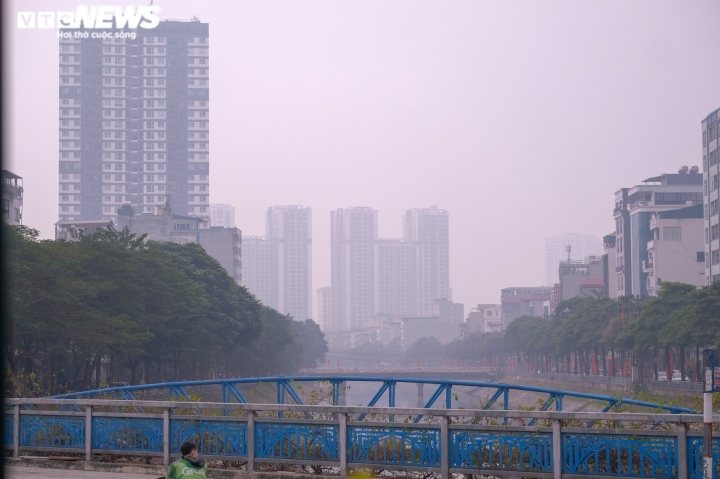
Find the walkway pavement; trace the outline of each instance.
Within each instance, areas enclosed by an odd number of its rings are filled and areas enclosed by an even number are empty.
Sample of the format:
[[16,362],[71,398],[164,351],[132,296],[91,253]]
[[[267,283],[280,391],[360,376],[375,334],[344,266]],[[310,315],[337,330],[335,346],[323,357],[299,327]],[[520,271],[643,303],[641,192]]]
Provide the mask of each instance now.
[[50,477],[54,479],[86,478],[103,479],[156,479],[158,475],[120,473],[114,472],[84,471],[55,469],[50,469],[33,467],[13,466],[6,466],[4,469],[4,477],[10,479],[46,479]]

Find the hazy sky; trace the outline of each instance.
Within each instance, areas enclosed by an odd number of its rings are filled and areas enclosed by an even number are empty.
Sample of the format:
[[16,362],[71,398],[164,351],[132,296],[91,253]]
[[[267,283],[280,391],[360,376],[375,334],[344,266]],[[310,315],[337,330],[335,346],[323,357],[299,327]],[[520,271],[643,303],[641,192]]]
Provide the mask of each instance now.
[[[313,208],[313,289],[330,284],[330,211],[339,207],[370,206],[378,210],[381,237],[399,237],[404,210],[436,204],[450,212],[450,280],[455,300],[465,303],[466,313],[476,303],[499,302],[502,287],[541,285],[545,279],[544,237],[569,232],[603,235],[613,231],[614,191],[663,172],[675,172],[681,165],[702,165],[700,121],[720,104],[720,1],[691,1],[366,1],[197,1],[155,0],[164,19],[188,19],[195,15],[210,25],[210,202],[235,205],[237,225],[247,235],[263,235],[266,207],[276,204],[299,204]],[[4,130],[5,167],[25,179],[24,223],[51,237],[58,217],[58,46],[56,30],[18,30],[15,24],[17,11],[68,11],[79,5],[147,5],[149,1],[4,0]]]

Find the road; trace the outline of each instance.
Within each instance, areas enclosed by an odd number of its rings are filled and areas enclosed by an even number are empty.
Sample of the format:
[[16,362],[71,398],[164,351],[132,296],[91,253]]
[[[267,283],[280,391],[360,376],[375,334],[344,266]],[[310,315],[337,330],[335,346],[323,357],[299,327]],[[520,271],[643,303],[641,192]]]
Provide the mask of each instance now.
[[4,469],[4,477],[11,479],[37,479],[41,478],[46,479],[50,477],[54,479],[86,478],[101,479],[156,479],[158,475],[134,474],[110,472],[85,471],[39,468],[34,467],[12,466],[6,466]]

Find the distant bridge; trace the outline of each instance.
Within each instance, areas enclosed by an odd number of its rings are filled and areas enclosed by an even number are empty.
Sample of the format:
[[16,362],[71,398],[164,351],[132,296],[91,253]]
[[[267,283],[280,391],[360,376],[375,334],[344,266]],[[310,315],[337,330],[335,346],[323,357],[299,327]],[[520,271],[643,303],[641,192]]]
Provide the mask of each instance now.
[[[249,387],[253,391],[260,385],[274,385],[276,404],[285,404],[286,397],[299,406],[305,403],[296,386],[306,384],[308,388],[328,386],[327,398],[318,400],[329,405],[345,405],[347,393],[358,385],[363,385],[373,393],[367,404],[368,408],[377,406],[382,398],[386,398],[388,408],[397,407],[397,387],[404,387],[405,394],[415,386],[418,407],[452,409],[459,392],[467,394],[476,393],[474,397],[481,399],[483,403],[470,405],[471,407],[484,410],[497,409],[510,410],[514,408],[536,408],[543,412],[553,407],[557,411],[562,411],[564,403],[569,400],[573,401],[574,409],[578,410],[578,403],[587,404],[589,408],[606,412],[611,410],[620,411],[623,406],[636,406],[660,412],[695,414],[695,410],[674,405],[660,404],[633,399],[504,383],[443,379],[384,377],[363,376],[359,371],[357,375],[346,375],[340,376],[328,375],[223,379],[161,383],[118,387],[71,393],[53,396],[54,399],[99,398],[112,398],[124,400],[137,400],[136,395],[141,394],[154,398],[190,400],[192,391],[199,396],[215,397],[222,403],[249,403],[246,395]],[[425,385],[435,389],[425,401]]]

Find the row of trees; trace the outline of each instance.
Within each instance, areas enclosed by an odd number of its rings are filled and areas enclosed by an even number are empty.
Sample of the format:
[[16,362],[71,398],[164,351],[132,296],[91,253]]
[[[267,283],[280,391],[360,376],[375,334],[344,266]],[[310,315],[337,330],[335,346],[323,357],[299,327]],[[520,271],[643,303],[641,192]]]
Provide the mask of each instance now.
[[109,381],[152,382],[202,377],[258,375],[290,372],[301,367],[313,367],[323,358],[328,347],[319,328],[313,321],[298,322],[263,305],[243,287],[238,285],[217,261],[208,255],[200,245],[146,242],[144,237],[108,228],[89,235],[81,235],[77,241],[38,241],[38,231],[25,227],[4,227],[7,284],[6,299],[7,315],[4,352],[12,393],[19,393],[21,378],[32,371],[45,392],[96,387],[100,384],[101,368],[106,368]]
[[[664,355],[664,365],[671,376],[671,352],[676,350],[679,364],[675,364],[685,378],[686,371],[692,370],[696,379],[700,368],[701,348],[718,344],[720,340],[720,282],[698,289],[689,284],[664,282],[658,296],[640,300],[624,297],[617,299],[576,297],[560,303],[555,314],[548,319],[527,317],[518,318],[508,326],[505,336],[508,349],[529,359],[533,369],[589,373],[597,373],[604,358],[609,357],[610,362],[605,369],[611,375],[621,366],[615,363],[615,357],[633,358],[641,375],[650,363],[656,375],[658,354]],[[685,359],[687,349],[695,349],[695,365],[685,365]],[[568,370],[572,362],[574,371]]]
[[[720,344],[720,282],[698,289],[694,286],[680,283],[664,282],[658,296],[642,299],[622,297],[616,300],[603,297],[576,297],[559,303],[555,314],[548,318],[523,316],[512,321],[503,333],[470,334],[443,346],[436,338],[422,338],[401,353],[399,344],[386,346],[376,343],[365,344],[351,351],[357,356],[379,357],[397,361],[434,360],[444,362],[453,361],[490,366],[512,366],[536,371],[610,375],[628,373],[632,363],[638,367],[641,375],[648,369],[657,379],[658,364],[662,364],[671,378],[673,368],[679,369],[684,379],[689,370],[693,379],[697,379],[700,369],[700,349]],[[688,350],[694,350],[695,363],[685,364]]]

